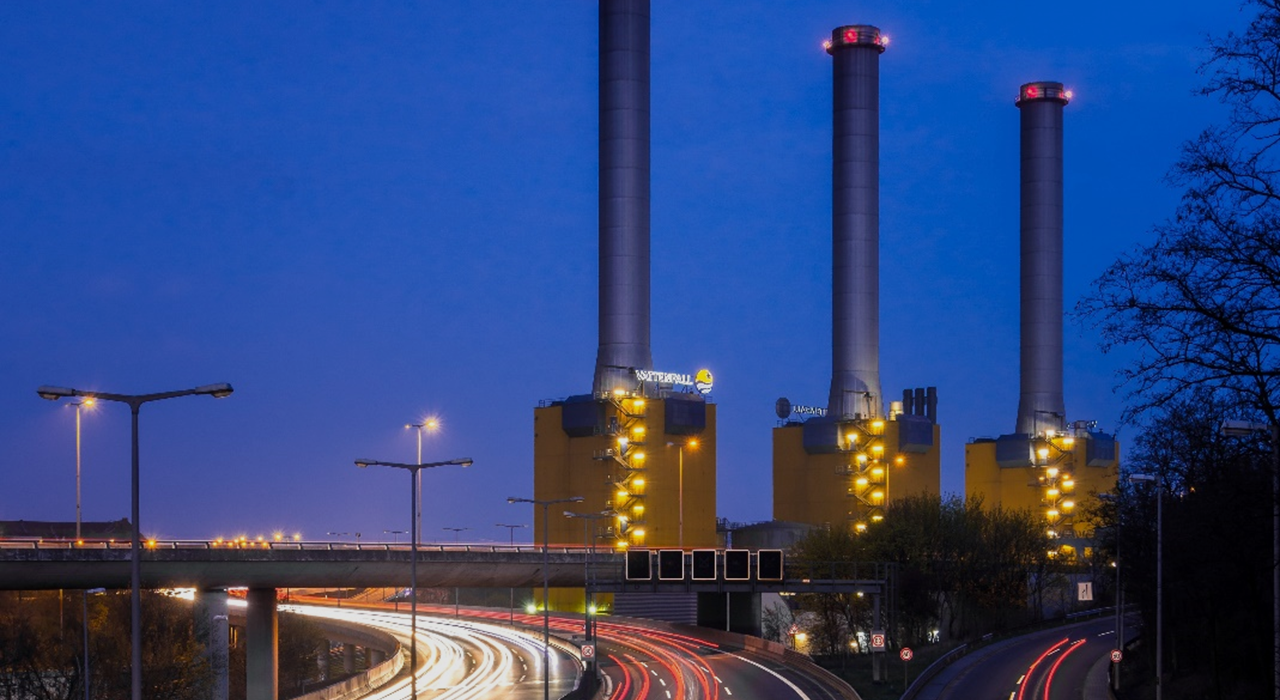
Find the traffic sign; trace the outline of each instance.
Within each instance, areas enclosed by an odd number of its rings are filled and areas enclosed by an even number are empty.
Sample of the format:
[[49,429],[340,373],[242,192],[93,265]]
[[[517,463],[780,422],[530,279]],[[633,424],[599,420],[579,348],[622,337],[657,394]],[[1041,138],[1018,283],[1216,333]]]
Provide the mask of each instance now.
[[1113,663],[1121,663],[1123,656],[1123,652],[1119,649],[1113,649],[1110,653],[1110,658]]
[[1083,602],[1092,601],[1093,599],[1093,593],[1092,582],[1077,582],[1078,600]]
[[873,652],[881,652],[885,651],[885,633],[882,631],[873,631],[871,638],[871,648]]
[[590,661],[594,659],[596,650],[595,643],[591,642],[592,643],[585,643],[581,645],[580,650],[581,655],[584,660]]
[[908,647],[903,647],[900,651],[900,658],[905,662],[910,661],[913,657],[913,651]]

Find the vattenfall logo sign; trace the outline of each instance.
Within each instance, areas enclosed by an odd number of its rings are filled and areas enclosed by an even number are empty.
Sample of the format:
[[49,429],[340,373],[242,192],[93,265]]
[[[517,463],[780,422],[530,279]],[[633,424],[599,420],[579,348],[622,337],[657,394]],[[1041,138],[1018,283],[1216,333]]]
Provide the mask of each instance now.
[[701,394],[706,395],[713,389],[713,375],[708,369],[702,369],[692,376],[688,374],[636,369],[635,374],[637,381],[676,386],[692,386]]

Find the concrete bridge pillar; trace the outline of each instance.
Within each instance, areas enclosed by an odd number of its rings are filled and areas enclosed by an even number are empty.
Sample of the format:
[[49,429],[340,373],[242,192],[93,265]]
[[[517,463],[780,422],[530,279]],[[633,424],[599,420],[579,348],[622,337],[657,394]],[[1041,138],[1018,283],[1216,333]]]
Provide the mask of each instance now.
[[200,590],[196,598],[195,617],[198,640],[204,647],[213,677],[210,700],[229,700],[229,624],[227,591],[219,589]]
[[343,644],[343,669],[345,674],[353,674],[356,670],[356,656],[357,646],[349,641]]
[[277,600],[275,588],[250,588],[247,597],[247,659],[246,664],[247,700],[278,700],[278,663],[277,659],[278,635]]

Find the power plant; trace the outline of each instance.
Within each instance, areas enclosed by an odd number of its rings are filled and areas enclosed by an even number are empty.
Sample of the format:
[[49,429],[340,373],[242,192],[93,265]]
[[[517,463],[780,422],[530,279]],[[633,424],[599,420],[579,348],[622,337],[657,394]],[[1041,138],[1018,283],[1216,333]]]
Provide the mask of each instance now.
[[[550,502],[549,519],[535,518],[535,542],[684,549],[719,546],[716,528],[716,407],[708,398],[713,378],[708,370],[654,370],[650,345],[650,21],[648,0],[601,0],[599,10],[599,341],[591,392],[542,402],[534,411],[534,500]],[[880,378],[879,296],[879,62],[889,39],[870,24],[838,26],[824,45],[833,62],[832,197],[832,358],[830,389],[825,407],[793,405],[787,398],[777,401],[779,424],[772,433],[774,520],[863,531],[884,519],[895,499],[940,493],[940,431],[935,387],[907,388],[886,406]],[[1085,421],[1067,422],[1064,400],[1062,339],[1063,109],[1072,96],[1058,82],[1023,84],[1017,102],[1021,115],[1021,393],[1014,433],[966,445],[966,494],[982,496],[987,506],[1035,510],[1066,552],[1092,533],[1076,519],[1080,497],[1114,487],[1118,464],[1116,440]],[[600,524],[563,517],[566,509],[602,519]],[[558,608],[571,607],[577,598],[562,591]]]
[[940,460],[936,389],[904,390],[902,403],[893,402],[886,414],[881,388],[879,358],[879,61],[889,42],[876,26],[851,25],[836,28],[825,46],[833,61],[832,266],[832,372],[827,408],[797,411],[785,398],[778,401],[778,416],[784,423],[773,431],[773,514],[775,520],[863,530],[884,517],[885,508],[894,498],[940,492]]
[[1063,390],[1063,113],[1073,94],[1058,82],[1033,82],[1022,85],[1016,102],[1021,119],[1020,288],[1020,395],[1015,432],[992,439],[976,440],[966,445],[965,493],[983,498],[987,506],[1032,510],[1043,516],[1049,536],[1063,540],[1057,551],[1071,556],[1079,546],[1078,538],[1090,538],[1092,527],[1076,518],[1082,499],[1114,488],[1118,470],[1118,444],[1114,436],[1096,430],[1093,421],[1067,421]]
[[563,510],[610,516],[595,532],[608,547],[716,547],[716,412],[707,397],[713,381],[709,371],[654,371],[650,347],[650,21],[648,0],[602,0],[599,5],[599,342],[591,393],[546,401],[534,410],[534,499],[543,501],[582,497],[582,502],[554,506],[545,533],[541,516],[535,520],[535,541],[582,545],[591,535],[579,520],[564,517]]

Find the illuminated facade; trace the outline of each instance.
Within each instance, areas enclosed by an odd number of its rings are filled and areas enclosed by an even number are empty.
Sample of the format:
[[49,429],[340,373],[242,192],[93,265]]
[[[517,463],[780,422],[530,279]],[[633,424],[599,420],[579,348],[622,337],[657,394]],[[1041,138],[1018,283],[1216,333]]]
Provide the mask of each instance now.
[[821,416],[804,421],[791,420],[773,430],[773,519],[823,526],[847,526],[859,532],[884,518],[886,507],[896,499],[925,494],[937,496],[940,491],[940,427],[935,423],[934,402],[922,402],[920,410],[904,414],[896,403],[888,418],[830,421]]
[[[552,544],[584,545],[583,523],[562,516],[562,510],[597,513],[608,511],[614,518],[598,532],[598,544],[618,549],[634,546],[657,547],[714,547],[717,543],[715,523],[716,487],[715,405],[696,393],[654,392],[654,398],[635,393],[618,392],[602,400],[586,396],[554,401],[535,409],[534,472],[535,499],[543,500],[581,496],[586,500],[551,514],[548,532]],[[542,542],[541,520],[535,523],[535,541]]]
[[1113,436],[1092,430],[1092,424],[1079,422],[1064,430],[1046,430],[1039,436],[1007,435],[994,439],[976,440],[965,446],[965,482],[967,496],[981,496],[985,506],[1030,511],[1042,517],[1049,536],[1070,547],[1076,546],[1075,539],[1092,539],[1094,526],[1080,515],[1082,504],[1097,494],[1113,491],[1118,474],[1120,444]]

